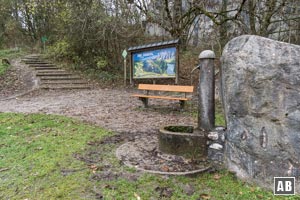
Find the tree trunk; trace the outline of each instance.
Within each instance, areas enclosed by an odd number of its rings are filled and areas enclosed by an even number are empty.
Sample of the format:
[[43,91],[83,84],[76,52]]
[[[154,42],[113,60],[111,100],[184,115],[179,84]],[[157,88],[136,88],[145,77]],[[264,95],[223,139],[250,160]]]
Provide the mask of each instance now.
[[221,21],[225,21],[224,23],[220,25],[219,29],[220,39],[221,48],[223,49],[223,48],[226,44],[228,41],[228,36],[227,32],[228,28],[228,24],[226,20],[226,18],[228,18],[227,14],[226,10],[227,11],[228,0],[222,0],[221,13],[225,13],[222,16],[222,17]]
[[255,23],[256,25],[255,12],[255,5],[254,1],[256,0],[248,0],[248,13],[249,17],[250,31],[251,34],[256,35],[257,33]]

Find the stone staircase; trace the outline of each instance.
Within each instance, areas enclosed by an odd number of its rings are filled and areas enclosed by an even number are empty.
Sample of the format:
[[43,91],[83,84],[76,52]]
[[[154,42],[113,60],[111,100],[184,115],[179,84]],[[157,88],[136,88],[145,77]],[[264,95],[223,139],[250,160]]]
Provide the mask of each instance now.
[[30,67],[34,69],[36,71],[35,76],[39,79],[40,87],[40,88],[45,89],[89,89],[91,88],[87,81],[84,80],[79,76],[65,70],[47,61],[41,59],[40,56],[36,55],[30,55],[21,60]]

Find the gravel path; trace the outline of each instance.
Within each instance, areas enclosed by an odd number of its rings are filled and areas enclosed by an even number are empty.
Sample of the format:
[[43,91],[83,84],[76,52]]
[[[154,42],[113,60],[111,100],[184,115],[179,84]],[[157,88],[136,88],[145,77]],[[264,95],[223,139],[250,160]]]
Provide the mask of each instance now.
[[42,91],[42,90],[21,97],[3,101],[0,102],[0,112],[40,113],[65,115],[66,116],[75,117],[87,122],[98,125],[107,129],[118,132],[132,132],[139,131],[143,132],[150,131],[157,129],[164,124],[190,124],[194,125],[195,122],[188,112],[182,112],[178,110],[179,106],[177,102],[173,103],[169,101],[150,100],[152,107],[145,109],[142,107],[142,103],[136,98],[130,96],[134,91],[112,89],[95,89],[93,90],[67,91]]
[[[195,120],[188,111],[188,107],[186,112],[179,111],[179,103],[170,101],[151,99],[150,101],[150,108],[144,109],[141,102],[137,98],[131,97],[131,94],[136,93],[136,89],[102,89],[85,90],[55,90],[51,91],[44,90],[40,90],[18,97],[4,100],[0,100],[0,112],[33,113],[40,113],[64,115],[81,119],[81,120],[89,123],[98,125],[112,131],[119,132],[153,132],[153,130],[157,130],[160,126],[168,124],[174,124],[197,125]],[[14,70],[24,72],[25,68],[24,65],[17,64],[21,62],[14,62]],[[28,80],[28,84],[32,85],[32,81]],[[30,69],[26,69],[28,74]],[[10,94],[12,92],[6,92]]]

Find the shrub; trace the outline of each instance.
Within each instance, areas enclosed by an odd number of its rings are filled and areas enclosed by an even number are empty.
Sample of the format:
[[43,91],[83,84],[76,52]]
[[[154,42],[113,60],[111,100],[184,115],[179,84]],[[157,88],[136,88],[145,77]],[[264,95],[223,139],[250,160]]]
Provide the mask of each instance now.
[[68,58],[72,58],[74,55],[72,51],[70,51],[70,44],[65,40],[61,40],[57,42],[48,49],[50,56],[55,58],[56,59],[60,60],[67,57]]
[[97,69],[102,70],[104,70],[108,65],[108,63],[107,58],[103,57],[97,57],[95,60],[96,66],[97,64]]

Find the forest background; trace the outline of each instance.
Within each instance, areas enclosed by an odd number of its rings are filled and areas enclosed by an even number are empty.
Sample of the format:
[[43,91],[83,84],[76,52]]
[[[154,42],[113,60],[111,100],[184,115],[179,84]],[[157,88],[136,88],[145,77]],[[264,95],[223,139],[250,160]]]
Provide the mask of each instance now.
[[43,52],[43,42],[46,46],[47,54],[58,60],[62,60],[72,63],[75,68],[82,71],[96,71],[111,74],[121,72],[123,60],[121,54],[124,49],[133,46],[172,39],[181,39],[181,52],[192,51],[199,55],[200,50],[208,48],[213,50],[220,56],[222,49],[230,39],[243,34],[252,34],[300,45],[300,1],[295,0],[173,0],[69,0],[0,0],[0,49],[7,48],[26,48],[34,52]]

